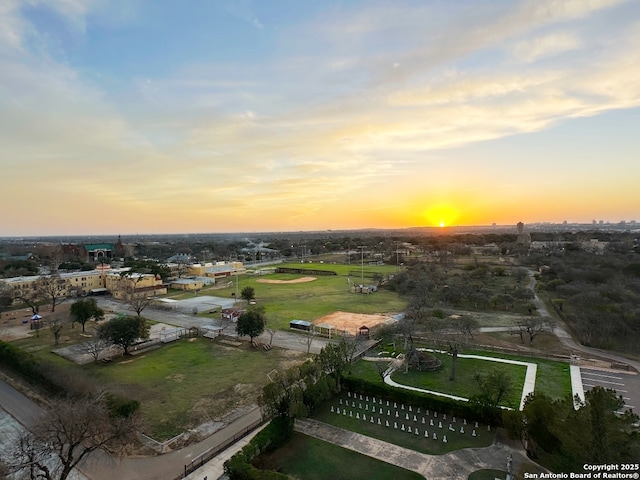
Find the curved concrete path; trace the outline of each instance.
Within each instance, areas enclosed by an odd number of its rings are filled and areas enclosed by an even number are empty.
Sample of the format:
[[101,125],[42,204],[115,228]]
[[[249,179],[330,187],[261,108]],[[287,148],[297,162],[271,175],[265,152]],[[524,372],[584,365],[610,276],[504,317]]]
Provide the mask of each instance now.
[[510,453],[513,458],[513,471],[517,472],[522,463],[529,460],[521,449],[516,449],[504,444],[496,443],[490,447],[463,449],[441,455],[430,455],[401,447],[390,443],[336,427],[311,419],[300,419],[296,421],[295,430],[299,432],[342,447],[418,473],[428,479],[444,479],[449,480],[462,479],[466,480],[471,472],[482,469],[491,469],[506,470],[507,460]]
[[[459,354],[458,358],[465,358],[476,359],[523,366],[527,367],[519,408],[521,411],[524,407],[524,403],[527,396],[535,391],[535,385],[537,370],[537,364],[506,359],[495,357],[488,357],[476,355]],[[406,385],[398,383],[391,379],[391,374],[396,370],[392,367],[384,373],[384,382],[389,385],[395,387],[430,394],[436,396],[440,396],[460,401],[469,401],[468,398],[453,395]],[[436,350],[428,349],[422,349],[433,352]],[[438,353],[447,353],[442,351],[438,351]]]

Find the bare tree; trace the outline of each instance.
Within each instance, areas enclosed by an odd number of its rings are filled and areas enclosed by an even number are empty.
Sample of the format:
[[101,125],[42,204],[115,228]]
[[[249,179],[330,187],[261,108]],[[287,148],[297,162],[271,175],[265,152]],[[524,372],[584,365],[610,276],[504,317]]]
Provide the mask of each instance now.
[[265,328],[265,330],[269,335],[270,338],[269,343],[270,348],[272,345],[274,335],[276,334],[277,330],[276,330],[272,328]]
[[529,338],[529,344],[532,345],[535,337],[540,333],[548,328],[549,324],[544,318],[540,317],[535,317],[527,317],[519,322],[519,333],[522,343],[524,343],[524,333],[527,333]]
[[63,324],[59,319],[55,318],[49,321],[49,328],[52,333],[54,337],[54,345],[59,345],[59,341],[62,333],[63,328]]
[[127,418],[114,418],[110,414],[103,396],[70,400],[56,400],[32,430],[22,435],[16,447],[12,469],[19,474],[24,473],[29,479],[66,480],[79,463],[97,451],[116,452],[132,439],[138,424],[138,417],[134,414]]
[[301,341],[307,348],[306,353],[309,354],[314,338],[313,332],[312,331],[308,331],[304,336],[304,337]]
[[138,317],[141,317],[142,311],[148,307],[151,304],[152,298],[147,296],[138,294],[139,295],[133,294],[128,295],[128,303],[136,313]]
[[45,299],[51,304],[51,312],[55,312],[55,307],[65,301],[67,297],[67,280],[62,279],[59,274],[41,276],[35,283],[34,287],[37,292],[39,292],[38,297]]
[[12,300],[11,303],[16,300],[24,304],[30,308],[34,316],[39,313],[39,304],[43,301],[40,291],[34,286],[29,287],[29,288],[22,290],[13,291],[11,296]]
[[86,350],[93,358],[95,363],[98,361],[101,353],[113,344],[109,341],[99,337],[94,337],[93,339],[86,343]]
[[449,344],[449,353],[451,353],[452,357],[451,371],[449,381],[456,381],[456,372],[457,362],[459,351],[459,347],[457,341],[451,341]]
[[479,322],[474,318],[468,315],[462,315],[454,321],[455,328],[459,330],[466,337],[467,342],[470,336],[473,340],[473,333],[479,330]]

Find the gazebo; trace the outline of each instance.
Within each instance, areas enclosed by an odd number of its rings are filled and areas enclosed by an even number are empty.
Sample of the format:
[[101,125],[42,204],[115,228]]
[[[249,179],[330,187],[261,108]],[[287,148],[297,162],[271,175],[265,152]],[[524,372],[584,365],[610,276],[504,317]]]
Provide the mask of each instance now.
[[370,329],[365,325],[364,325],[360,327],[358,331],[358,335],[359,337],[369,339]]

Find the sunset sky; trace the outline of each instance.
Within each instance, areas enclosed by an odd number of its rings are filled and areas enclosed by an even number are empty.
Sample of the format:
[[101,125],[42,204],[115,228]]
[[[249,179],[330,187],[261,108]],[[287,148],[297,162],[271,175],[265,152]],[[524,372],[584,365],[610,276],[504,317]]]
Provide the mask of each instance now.
[[267,231],[503,224],[543,222],[640,221],[640,2],[634,0],[429,1],[237,0],[185,1],[147,0],[0,0],[0,236],[27,235]]

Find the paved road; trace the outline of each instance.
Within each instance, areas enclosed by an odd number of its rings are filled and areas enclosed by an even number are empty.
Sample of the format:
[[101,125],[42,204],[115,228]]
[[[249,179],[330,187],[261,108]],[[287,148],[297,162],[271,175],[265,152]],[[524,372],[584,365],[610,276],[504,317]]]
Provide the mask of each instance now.
[[260,412],[257,407],[246,414],[201,442],[173,452],[160,456],[141,458],[122,457],[122,458],[108,457],[104,455],[97,455],[91,458],[81,466],[80,470],[93,480],[172,480],[184,473],[184,466],[196,459],[203,453],[241,432],[245,431],[251,424],[260,419]]
[[38,405],[8,384],[0,379],[0,406],[9,414],[21,424],[28,428],[35,424],[36,421],[45,411]]

